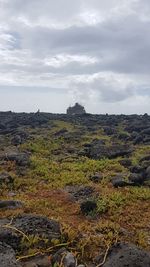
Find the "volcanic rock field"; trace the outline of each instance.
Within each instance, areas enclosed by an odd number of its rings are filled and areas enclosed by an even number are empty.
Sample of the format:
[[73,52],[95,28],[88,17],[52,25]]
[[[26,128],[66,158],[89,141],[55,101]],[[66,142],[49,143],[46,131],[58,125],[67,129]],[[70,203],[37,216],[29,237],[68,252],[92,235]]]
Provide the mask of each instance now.
[[150,267],[150,118],[149,114],[139,115],[101,115],[83,114],[73,115],[42,113],[24,113],[0,112],[0,267],[78,267]]

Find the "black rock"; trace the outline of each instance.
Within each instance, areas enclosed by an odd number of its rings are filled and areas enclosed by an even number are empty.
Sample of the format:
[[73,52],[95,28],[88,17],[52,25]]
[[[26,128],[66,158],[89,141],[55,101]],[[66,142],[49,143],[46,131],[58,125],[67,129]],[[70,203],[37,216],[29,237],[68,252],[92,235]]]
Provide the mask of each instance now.
[[0,155],[0,160],[11,161],[17,162],[15,163],[19,166],[25,166],[29,165],[29,155],[28,153],[12,152],[8,152],[10,153],[6,153],[2,155]]
[[130,159],[127,158],[119,160],[119,163],[125,167],[127,167],[127,168],[131,166],[132,165],[132,161]]
[[136,165],[138,166],[133,166],[129,168],[130,172],[135,173],[139,173],[137,174],[141,173],[140,174],[142,173],[142,175],[145,170],[146,169],[142,166]]
[[143,137],[142,135],[138,135],[134,140],[133,143],[134,145],[142,143],[144,138]]
[[10,174],[6,172],[2,172],[1,174],[0,172],[0,184],[5,184],[6,185],[13,184],[14,180],[14,179]]
[[17,209],[23,207],[23,203],[21,201],[11,200],[1,200],[0,203],[0,209]]
[[67,186],[66,189],[67,192],[71,194],[76,201],[78,201],[85,200],[89,198],[93,195],[94,191],[93,187],[89,186]]
[[54,136],[57,137],[64,136],[64,133],[65,135],[68,131],[68,130],[64,128],[60,130],[55,133]]
[[[41,239],[46,239],[50,242],[53,239],[59,239],[60,237],[60,227],[59,223],[53,220],[51,220],[43,216],[33,215],[21,215],[17,217],[12,220],[11,224],[12,228],[8,228],[4,226],[8,224],[9,224],[11,220],[5,219],[0,219],[0,241],[4,241],[5,243],[10,245],[12,246],[14,250],[19,250],[20,246],[22,245],[21,242],[23,235],[21,235],[21,231],[22,232],[27,236],[31,236],[30,235],[37,237],[36,236],[43,238]],[[14,232],[13,227],[19,230],[20,231],[15,231]],[[44,246],[44,242],[43,244],[39,243]]]
[[16,146],[22,144],[22,140],[21,136],[17,135],[16,135],[12,138],[11,143],[11,144]]
[[103,175],[101,174],[96,174],[92,176],[89,177],[91,178],[89,178],[92,182],[97,183],[101,182],[103,178]]
[[150,180],[150,165],[146,170],[146,180]]
[[98,160],[100,159],[107,158],[111,159],[123,156],[127,156],[127,155],[131,154],[132,150],[132,148],[129,148],[127,145],[113,144],[109,146],[110,145],[102,145],[100,141],[98,140],[92,142],[90,147],[85,149],[86,150],[82,151],[82,154],[90,158]]
[[97,209],[97,205],[95,201],[89,200],[82,202],[80,206],[81,211],[84,215],[88,215],[89,214]]
[[18,264],[15,257],[15,253],[13,249],[8,245],[3,242],[0,242],[0,267],[21,267],[19,263]]
[[142,185],[144,182],[145,181],[143,175],[138,173],[131,173],[129,177],[129,182],[130,180],[133,184],[134,182],[134,185]]
[[121,187],[123,187],[131,185],[131,184],[127,182],[121,178],[117,178],[119,177],[115,178],[115,176],[111,181],[113,186],[116,188]]
[[143,157],[142,157],[139,162],[142,163],[144,161],[150,161],[150,155],[148,155]]
[[117,245],[113,246],[109,254],[105,264],[104,263],[103,267],[150,267],[150,253],[148,253],[143,250],[142,250],[131,244],[127,244],[121,243],[119,244],[115,244]]

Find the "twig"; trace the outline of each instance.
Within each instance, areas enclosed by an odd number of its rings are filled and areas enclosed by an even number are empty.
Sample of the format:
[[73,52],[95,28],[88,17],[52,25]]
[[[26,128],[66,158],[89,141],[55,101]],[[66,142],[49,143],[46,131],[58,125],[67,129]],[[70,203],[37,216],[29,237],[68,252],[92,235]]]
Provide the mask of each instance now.
[[58,244],[46,249],[46,252],[49,252],[55,248],[60,247],[67,246],[71,243],[69,241],[68,243],[64,243]]
[[49,248],[44,251],[39,251],[33,254],[28,255],[24,256],[21,256],[17,258],[17,262],[18,261],[31,258],[38,255],[44,255],[49,252],[53,250],[53,249],[57,247],[66,246],[70,244],[70,242],[66,243],[58,244]]
[[96,267],[100,267],[103,266],[106,261],[106,257],[107,258],[110,247],[111,246],[108,246],[104,256],[103,262],[97,265]]
[[22,260],[31,258],[38,255],[42,255],[44,254],[40,252],[36,252],[36,253],[24,256],[18,257],[17,258],[16,262],[17,261],[21,261]]

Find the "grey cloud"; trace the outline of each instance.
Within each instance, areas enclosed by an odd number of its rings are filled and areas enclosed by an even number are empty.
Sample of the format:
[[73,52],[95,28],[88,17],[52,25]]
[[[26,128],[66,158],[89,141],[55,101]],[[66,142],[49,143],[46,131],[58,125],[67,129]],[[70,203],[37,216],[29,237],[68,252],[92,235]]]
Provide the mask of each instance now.
[[[126,19],[113,21],[108,21],[97,25],[93,27],[92,26],[78,27],[76,26],[61,30],[55,29],[49,29],[42,27],[24,28],[24,34],[22,40],[22,47],[25,49],[29,49],[32,53],[33,57],[37,57],[41,58],[47,55],[54,55],[60,53],[82,54],[87,55],[95,56],[100,62],[92,66],[91,72],[96,72],[102,70],[109,70],[119,72],[124,72],[128,73],[131,72],[135,73],[144,72],[148,72],[148,68],[150,67],[149,59],[150,51],[150,47],[149,30],[150,22],[142,22],[135,16],[128,16]],[[85,73],[89,69],[85,67]]]
[[[150,9],[150,4],[148,0],[139,1],[131,0],[107,0],[103,1],[95,0],[78,0],[74,1],[66,0],[25,0],[7,0],[1,1],[0,18],[0,37],[3,41],[3,47],[0,46],[0,84],[7,86],[16,85],[19,87],[11,87],[15,91],[32,91],[35,85],[37,91],[50,92],[55,91],[62,93],[68,91],[72,95],[74,100],[83,97],[83,101],[97,101],[105,103],[111,103],[127,101],[134,96],[141,97],[149,97],[150,87],[149,71],[150,67],[150,19],[148,19],[148,12]],[[44,62],[49,59],[52,63],[48,65]],[[83,61],[87,56],[87,64]],[[93,62],[89,58],[95,58]],[[98,78],[93,78],[96,74]],[[123,75],[121,79],[119,75]],[[4,87],[6,91],[8,87]]]
[[73,94],[75,99],[79,100],[82,99],[85,103],[87,99],[97,98],[101,101],[109,103],[114,103],[124,101],[135,95],[136,95],[137,92],[133,84],[130,82],[123,83],[123,79],[122,77],[122,81],[118,82],[119,77],[115,77],[114,75],[111,75],[109,79],[105,76],[97,75],[98,76],[92,79],[94,80],[73,82],[71,83],[72,93]]

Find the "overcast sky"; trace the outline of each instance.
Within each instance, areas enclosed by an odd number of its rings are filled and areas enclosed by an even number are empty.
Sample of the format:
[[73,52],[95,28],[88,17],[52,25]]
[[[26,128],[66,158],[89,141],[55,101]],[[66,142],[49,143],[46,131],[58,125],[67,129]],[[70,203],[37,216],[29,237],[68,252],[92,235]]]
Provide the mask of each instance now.
[[38,110],[53,112],[65,112],[66,108],[76,102],[83,104],[88,112],[95,113],[150,113],[150,0],[33,0],[0,0],[0,110],[25,111],[29,112]]

